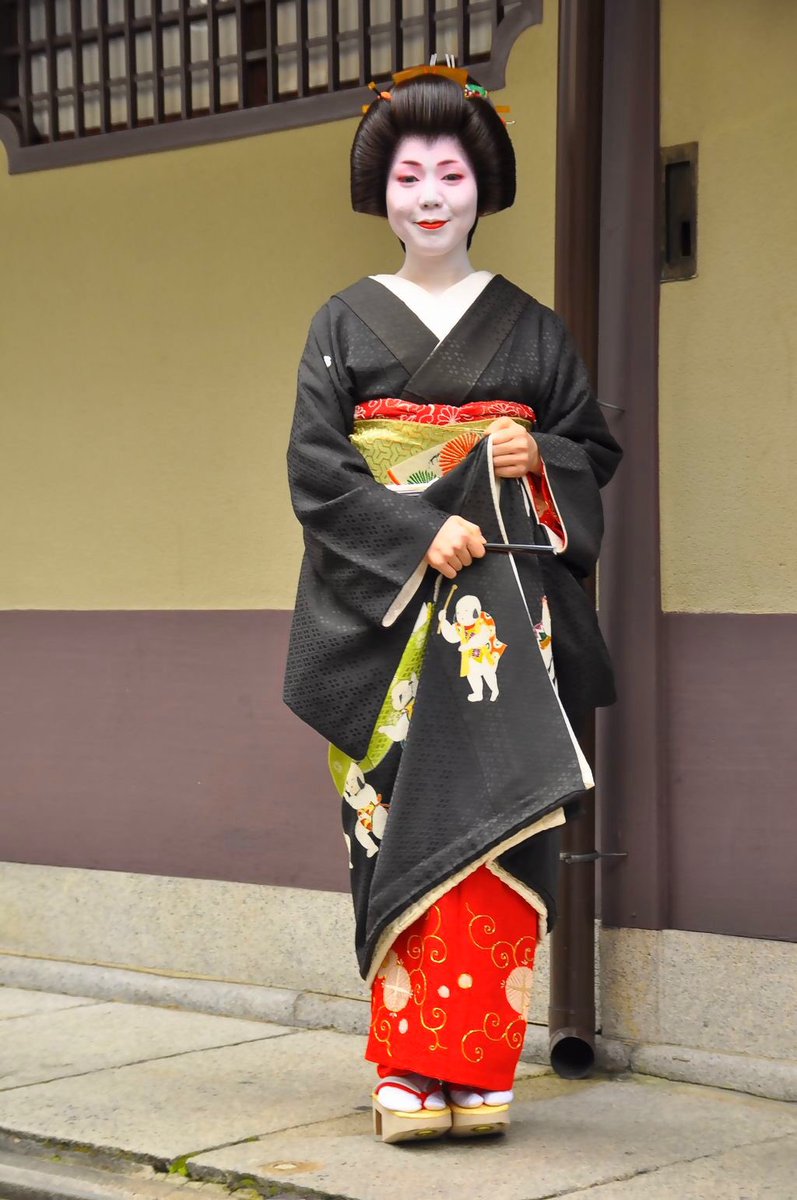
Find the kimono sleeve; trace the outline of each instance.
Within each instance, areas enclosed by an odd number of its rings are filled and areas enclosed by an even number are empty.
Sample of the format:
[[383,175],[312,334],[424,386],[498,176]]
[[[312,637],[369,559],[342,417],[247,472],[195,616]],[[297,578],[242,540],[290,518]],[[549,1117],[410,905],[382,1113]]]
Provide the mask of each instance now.
[[603,513],[599,490],[610,480],[620,461],[622,451],[610,432],[590,386],[587,370],[569,334],[555,314],[550,313],[551,327],[546,331],[545,340],[552,349],[546,399],[539,407],[538,425],[534,432],[543,464],[544,476],[563,530],[565,544],[561,556],[578,575],[587,576],[597,561],[603,530]]
[[357,397],[346,373],[340,337],[336,337],[335,321],[328,305],[318,313],[311,327],[299,369],[297,400],[288,453],[288,473],[294,510],[303,527],[308,564],[341,601],[374,625],[391,624],[419,585],[425,572],[424,555],[447,516],[419,496],[397,494],[375,480],[361,454],[349,440]]

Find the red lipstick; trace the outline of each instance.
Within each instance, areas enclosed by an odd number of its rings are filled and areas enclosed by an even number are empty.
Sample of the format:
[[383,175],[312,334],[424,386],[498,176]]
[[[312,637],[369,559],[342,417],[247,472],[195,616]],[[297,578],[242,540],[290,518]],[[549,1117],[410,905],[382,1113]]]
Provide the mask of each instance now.
[[438,220],[436,221],[428,221],[416,222],[420,227],[425,229],[434,230],[441,228],[447,223],[445,220]]

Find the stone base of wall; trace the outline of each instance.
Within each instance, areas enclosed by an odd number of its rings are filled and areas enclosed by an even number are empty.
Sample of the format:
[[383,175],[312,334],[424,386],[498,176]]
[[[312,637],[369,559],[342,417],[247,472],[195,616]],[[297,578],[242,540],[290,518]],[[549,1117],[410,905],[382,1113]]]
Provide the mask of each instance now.
[[[354,952],[354,922],[350,895],[337,892],[71,868],[2,863],[0,867],[0,954],[126,969],[149,974],[316,993],[364,1002],[369,995],[358,973]],[[547,1023],[548,945],[539,947],[531,1020]]]
[[600,933],[600,986],[604,1011],[602,1031],[605,1037],[637,1043],[683,1045],[707,1052],[777,1059],[797,1059],[797,1026],[795,1000],[797,993],[797,944],[669,929],[660,931],[604,928]]
[[[367,994],[354,966],[352,904],[347,896],[330,892],[19,864],[0,864],[0,984],[131,1002],[177,1006],[225,1015],[363,1033],[368,1021]],[[598,1065],[609,1070],[627,1070],[748,1091],[778,1099],[797,1099],[797,1029],[791,1015],[797,987],[797,945],[672,930],[601,929],[598,933]],[[547,1062],[548,943],[540,947],[524,1059]]]

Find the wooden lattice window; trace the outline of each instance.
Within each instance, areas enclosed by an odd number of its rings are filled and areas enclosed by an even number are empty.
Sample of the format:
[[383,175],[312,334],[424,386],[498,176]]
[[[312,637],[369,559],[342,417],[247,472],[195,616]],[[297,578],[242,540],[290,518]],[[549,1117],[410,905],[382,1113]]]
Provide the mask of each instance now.
[[542,0],[474,0],[457,4],[439,0],[0,0],[0,139],[5,143],[12,172],[37,169],[210,141],[349,116],[360,110],[368,82],[388,79],[392,72],[427,60],[432,52],[454,54],[458,62],[474,68],[477,78],[488,87],[501,87],[508,52],[521,29],[540,21]]

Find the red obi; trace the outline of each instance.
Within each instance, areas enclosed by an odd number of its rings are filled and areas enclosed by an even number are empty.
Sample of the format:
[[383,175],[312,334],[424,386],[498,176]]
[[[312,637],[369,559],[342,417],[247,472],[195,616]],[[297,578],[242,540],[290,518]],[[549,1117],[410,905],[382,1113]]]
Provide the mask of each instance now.
[[403,420],[420,424],[443,425],[474,422],[506,416],[531,422],[535,422],[535,412],[527,405],[499,400],[467,403],[461,406],[437,404],[421,404],[397,398],[388,397],[371,400],[356,406],[354,412],[354,420],[381,419]]

